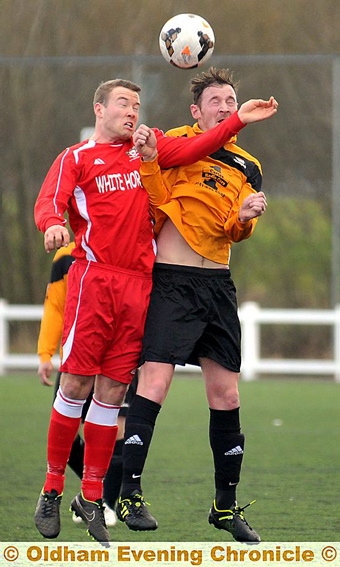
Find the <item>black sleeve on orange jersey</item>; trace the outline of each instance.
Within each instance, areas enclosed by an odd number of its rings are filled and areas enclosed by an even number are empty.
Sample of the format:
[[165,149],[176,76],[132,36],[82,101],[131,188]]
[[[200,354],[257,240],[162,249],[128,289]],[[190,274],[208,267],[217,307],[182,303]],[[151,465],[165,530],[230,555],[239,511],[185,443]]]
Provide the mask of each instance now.
[[241,155],[239,155],[226,149],[222,147],[216,152],[210,154],[210,157],[216,160],[220,161],[233,168],[239,171],[246,176],[248,182],[256,192],[261,191],[262,185],[262,174],[257,164]]
[[70,255],[63,255],[57,260],[52,264],[51,272],[51,276],[50,283],[56,282],[62,280],[64,276],[68,273],[70,267],[74,261],[74,257]]

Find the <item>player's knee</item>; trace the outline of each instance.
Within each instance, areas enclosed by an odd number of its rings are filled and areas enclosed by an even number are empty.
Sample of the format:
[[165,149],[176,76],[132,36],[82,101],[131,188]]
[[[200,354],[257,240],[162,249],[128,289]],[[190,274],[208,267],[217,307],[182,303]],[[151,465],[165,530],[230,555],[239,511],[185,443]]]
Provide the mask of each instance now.
[[162,404],[166,396],[172,379],[173,371],[172,365],[166,365],[157,363],[147,362],[142,366],[139,374],[137,394],[147,398],[159,404]]
[[238,408],[240,405],[240,399],[238,390],[233,390],[235,391],[228,392],[226,396],[226,402],[227,408],[225,409],[232,410]]

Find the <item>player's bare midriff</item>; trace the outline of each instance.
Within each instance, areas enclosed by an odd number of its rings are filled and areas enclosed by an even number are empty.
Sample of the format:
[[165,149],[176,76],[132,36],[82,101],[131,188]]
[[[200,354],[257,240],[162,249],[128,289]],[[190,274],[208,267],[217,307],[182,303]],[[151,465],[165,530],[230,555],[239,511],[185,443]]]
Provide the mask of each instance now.
[[187,243],[170,219],[167,219],[162,227],[157,239],[157,251],[156,262],[161,263],[182,265],[206,268],[226,269],[230,267],[226,264],[217,263],[202,256],[195,252]]

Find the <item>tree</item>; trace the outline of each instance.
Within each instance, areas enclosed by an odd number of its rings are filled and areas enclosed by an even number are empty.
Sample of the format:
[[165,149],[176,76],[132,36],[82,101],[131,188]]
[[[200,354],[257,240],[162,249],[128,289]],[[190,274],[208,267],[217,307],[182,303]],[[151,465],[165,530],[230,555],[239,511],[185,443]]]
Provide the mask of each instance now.
[[[43,250],[42,240],[33,223],[33,205],[45,174],[55,156],[65,147],[78,141],[81,127],[93,125],[91,102],[94,90],[101,81],[116,76],[125,76],[142,85],[143,121],[164,129],[192,120],[189,111],[189,80],[198,70],[181,71],[166,64],[159,53],[158,34],[164,22],[174,14],[183,11],[183,2],[159,0],[156,11],[154,0],[96,0],[2,0],[0,26],[0,60],[2,135],[0,141],[2,172],[0,183],[1,211],[0,241],[2,258],[0,266],[0,296],[13,303],[41,303],[51,261]],[[211,62],[234,67],[241,82],[240,101],[250,97],[276,95],[280,103],[279,113],[274,121],[245,128],[239,142],[260,159],[264,166],[266,183],[273,195],[294,197],[297,193],[325,204],[324,210],[330,207],[331,145],[331,60],[316,60],[311,64],[256,64],[248,55],[305,53],[315,56],[339,53],[337,21],[340,15],[339,0],[318,0],[311,11],[309,0],[248,0],[217,3],[213,0],[188,3],[186,10],[197,11],[212,24],[216,37],[216,47]],[[293,293],[285,298],[297,305],[307,297]],[[322,265],[329,257],[329,248],[321,251]],[[281,219],[277,219],[276,231],[281,232]],[[310,301],[325,301],[317,294]]]

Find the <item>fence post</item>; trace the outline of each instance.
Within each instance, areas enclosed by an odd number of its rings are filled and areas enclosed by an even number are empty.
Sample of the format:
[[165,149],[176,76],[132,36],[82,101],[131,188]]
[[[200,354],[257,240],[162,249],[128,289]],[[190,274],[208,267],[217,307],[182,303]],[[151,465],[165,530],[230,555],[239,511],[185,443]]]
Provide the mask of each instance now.
[[259,361],[260,347],[260,338],[258,321],[260,312],[259,306],[254,302],[246,302],[241,305],[239,312],[242,330],[242,365],[241,369],[242,379],[246,381],[250,381],[256,379],[256,373]]
[[0,376],[5,375],[5,358],[8,353],[8,324],[6,316],[6,312],[7,302],[5,299],[0,299]]
[[340,306],[338,303],[334,309],[335,314],[334,323],[334,360],[336,369],[334,376],[335,382],[340,383]]

